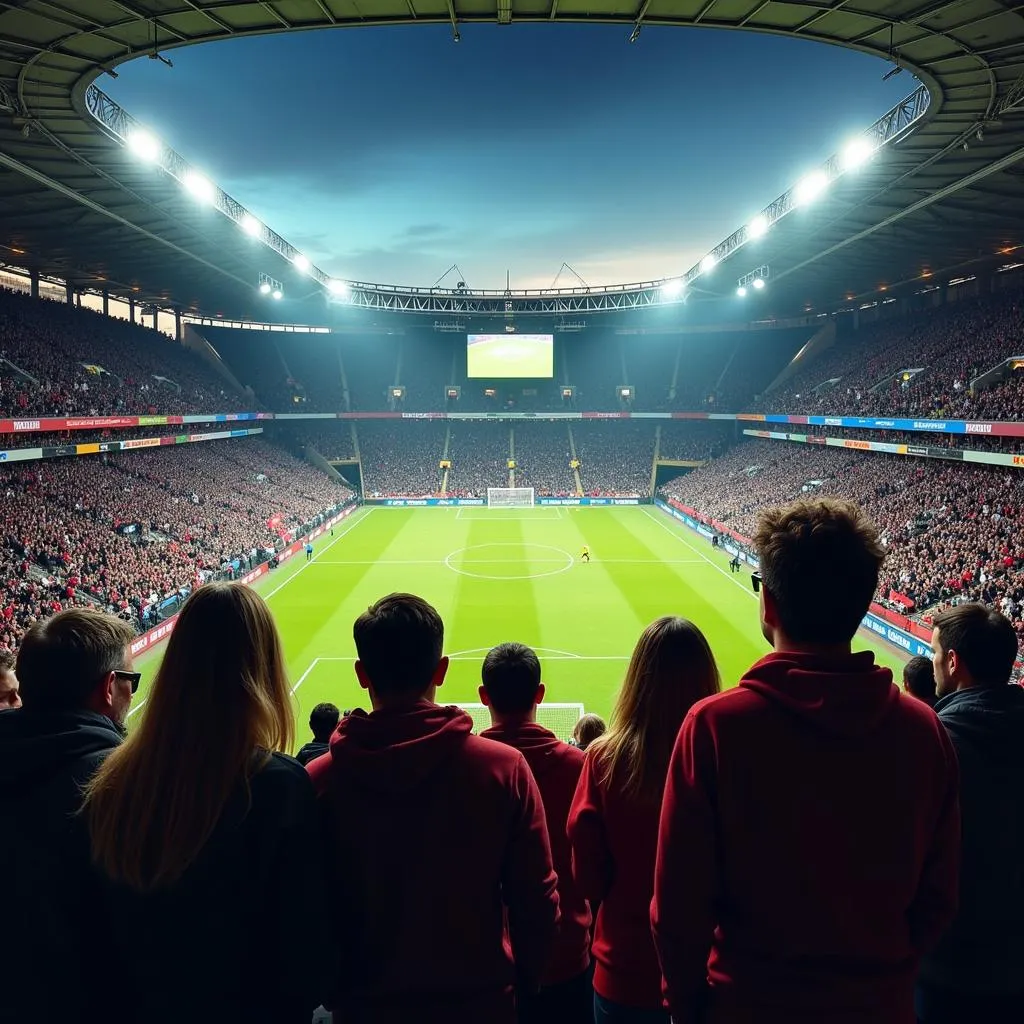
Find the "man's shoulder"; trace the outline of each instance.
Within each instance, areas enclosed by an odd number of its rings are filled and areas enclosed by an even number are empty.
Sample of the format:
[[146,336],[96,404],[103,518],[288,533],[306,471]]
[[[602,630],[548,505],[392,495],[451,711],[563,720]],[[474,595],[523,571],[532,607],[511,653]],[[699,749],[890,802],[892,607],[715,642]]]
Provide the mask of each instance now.
[[465,739],[456,756],[473,763],[490,766],[496,770],[512,772],[525,762],[524,755],[515,747],[507,743],[470,733]]

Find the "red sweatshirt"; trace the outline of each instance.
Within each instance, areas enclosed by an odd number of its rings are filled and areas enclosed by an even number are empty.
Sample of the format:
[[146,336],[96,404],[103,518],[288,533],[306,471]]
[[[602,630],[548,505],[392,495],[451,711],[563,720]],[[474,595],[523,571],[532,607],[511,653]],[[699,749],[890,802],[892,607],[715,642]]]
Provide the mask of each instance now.
[[[558,897],[543,809],[537,786],[523,756],[511,748],[472,736],[472,720],[460,709],[421,702],[409,708],[355,713],[341,721],[328,753],[309,764],[337,872],[330,905],[340,954],[332,986],[331,1006],[347,1024],[407,1024],[411,1020],[445,1020],[447,1024],[514,1023],[513,986],[538,987],[558,924]],[[506,910],[513,962],[503,943]]]
[[589,905],[575,883],[571,868],[571,851],[566,832],[569,813],[584,762],[584,752],[558,739],[554,733],[535,723],[525,723],[515,728],[496,726],[483,731],[480,736],[513,746],[523,754],[536,780],[543,802],[555,869],[557,874],[560,916],[559,929],[549,965],[543,976],[543,985],[551,985],[566,981],[583,973],[589,966],[591,915]]
[[913,987],[920,955],[934,945],[955,914],[959,842],[956,756],[934,712],[893,686],[890,671],[875,666],[870,652],[829,660],[791,653],[770,655],[752,667],[738,688],[697,703],[685,720],[672,757],[662,811],[652,922],[675,1024],[822,1024],[914,1024]]
[[599,903],[592,952],[595,963],[594,990],[603,997],[626,1006],[644,1009],[659,1009],[663,1006],[661,973],[652,939],[650,913],[658,833],[659,805],[642,803],[606,786],[595,764],[594,749],[586,753],[583,770],[569,816],[568,835],[572,850],[573,875],[582,894],[593,903]]

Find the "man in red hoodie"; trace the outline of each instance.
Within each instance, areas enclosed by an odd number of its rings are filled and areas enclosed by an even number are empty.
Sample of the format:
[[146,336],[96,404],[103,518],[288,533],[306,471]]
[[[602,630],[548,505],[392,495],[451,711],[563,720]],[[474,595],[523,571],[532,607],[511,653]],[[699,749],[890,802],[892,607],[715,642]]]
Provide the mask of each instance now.
[[736,688],[696,704],[685,720],[673,753],[663,802],[651,919],[674,1024],[914,1024],[913,988],[920,956],[935,945],[955,914],[959,842],[956,754],[932,710],[894,687],[890,671],[876,666],[870,653],[851,653],[852,641],[872,598],[884,553],[874,527],[855,506],[826,498],[763,513],[754,539],[761,567],[755,575],[763,633],[775,650],[751,668]]
[[533,776],[522,753],[471,734],[473,720],[459,708],[438,706],[433,700],[449,665],[443,654],[443,624],[436,610],[416,596],[394,593],[371,606],[355,623],[356,674],[372,703],[373,713],[355,711],[341,721],[327,753],[307,765],[317,791],[336,874],[335,931],[339,952],[328,1004],[346,1024],[407,1024],[411,1021],[443,1021],[447,1024],[514,1024],[514,990],[538,990],[557,928],[558,898],[543,807]]
[[566,832],[569,811],[585,760],[583,752],[564,742],[536,722],[537,705],[543,701],[545,693],[539,661],[533,649],[518,643],[504,643],[492,649],[483,660],[480,699],[489,708],[492,726],[480,735],[512,746],[524,755],[537,783],[543,802],[558,884],[560,919],[558,937],[539,994],[522,993],[518,1009],[519,1024],[593,1024],[593,995],[589,956],[591,916],[589,905],[573,882],[571,850]]

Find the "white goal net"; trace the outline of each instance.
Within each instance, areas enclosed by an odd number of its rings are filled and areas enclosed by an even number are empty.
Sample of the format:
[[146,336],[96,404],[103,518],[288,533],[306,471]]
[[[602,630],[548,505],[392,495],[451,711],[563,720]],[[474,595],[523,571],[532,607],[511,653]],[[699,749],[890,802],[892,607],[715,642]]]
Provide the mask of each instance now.
[[535,492],[533,487],[528,488],[487,488],[487,507],[492,508],[508,508],[535,507]]
[[[584,705],[577,703],[552,703],[544,702],[537,706],[537,723],[552,731],[560,740],[569,741],[576,724],[584,713]],[[458,707],[470,714],[474,723],[474,733],[478,734],[491,725],[490,714],[486,706],[478,703],[459,703]]]

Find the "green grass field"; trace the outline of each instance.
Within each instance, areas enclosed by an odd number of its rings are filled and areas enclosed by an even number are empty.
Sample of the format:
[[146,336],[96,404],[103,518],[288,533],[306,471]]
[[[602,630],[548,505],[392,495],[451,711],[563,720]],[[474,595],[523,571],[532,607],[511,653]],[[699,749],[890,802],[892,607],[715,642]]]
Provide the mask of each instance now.
[[[437,699],[449,703],[476,702],[481,658],[489,647],[509,639],[529,644],[539,652],[550,702],[582,703],[587,710],[608,716],[634,643],[647,623],[667,613],[688,617],[704,630],[718,660],[725,686],[732,686],[747,667],[769,650],[759,630],[757,600],[751,589],[749,572],[730,574],[727,559],[694,534],[653,507],[492,509],[474,507],[416,509],[362,508],[340,524],[332,537],[319,538],[311,563],[301,554],[258,584],[280,627],[297,706],[300,743],[305,741],[308,712],[316,703],[328,700],[343,708],[369,705],[353,674],[352,621],[375,599],[397,590],[418,593],[437,607],[446,623],[446,651],[453,663]],[[143,711],[146,689],[161,655],[160,648],[138,660],[144,676],[133,710]],[[861,637],[858,645],[873,649],[882,663],[897,669],[904,661],[895,650]],[[581,564],[579,554],[586,543],[594,560]]]

